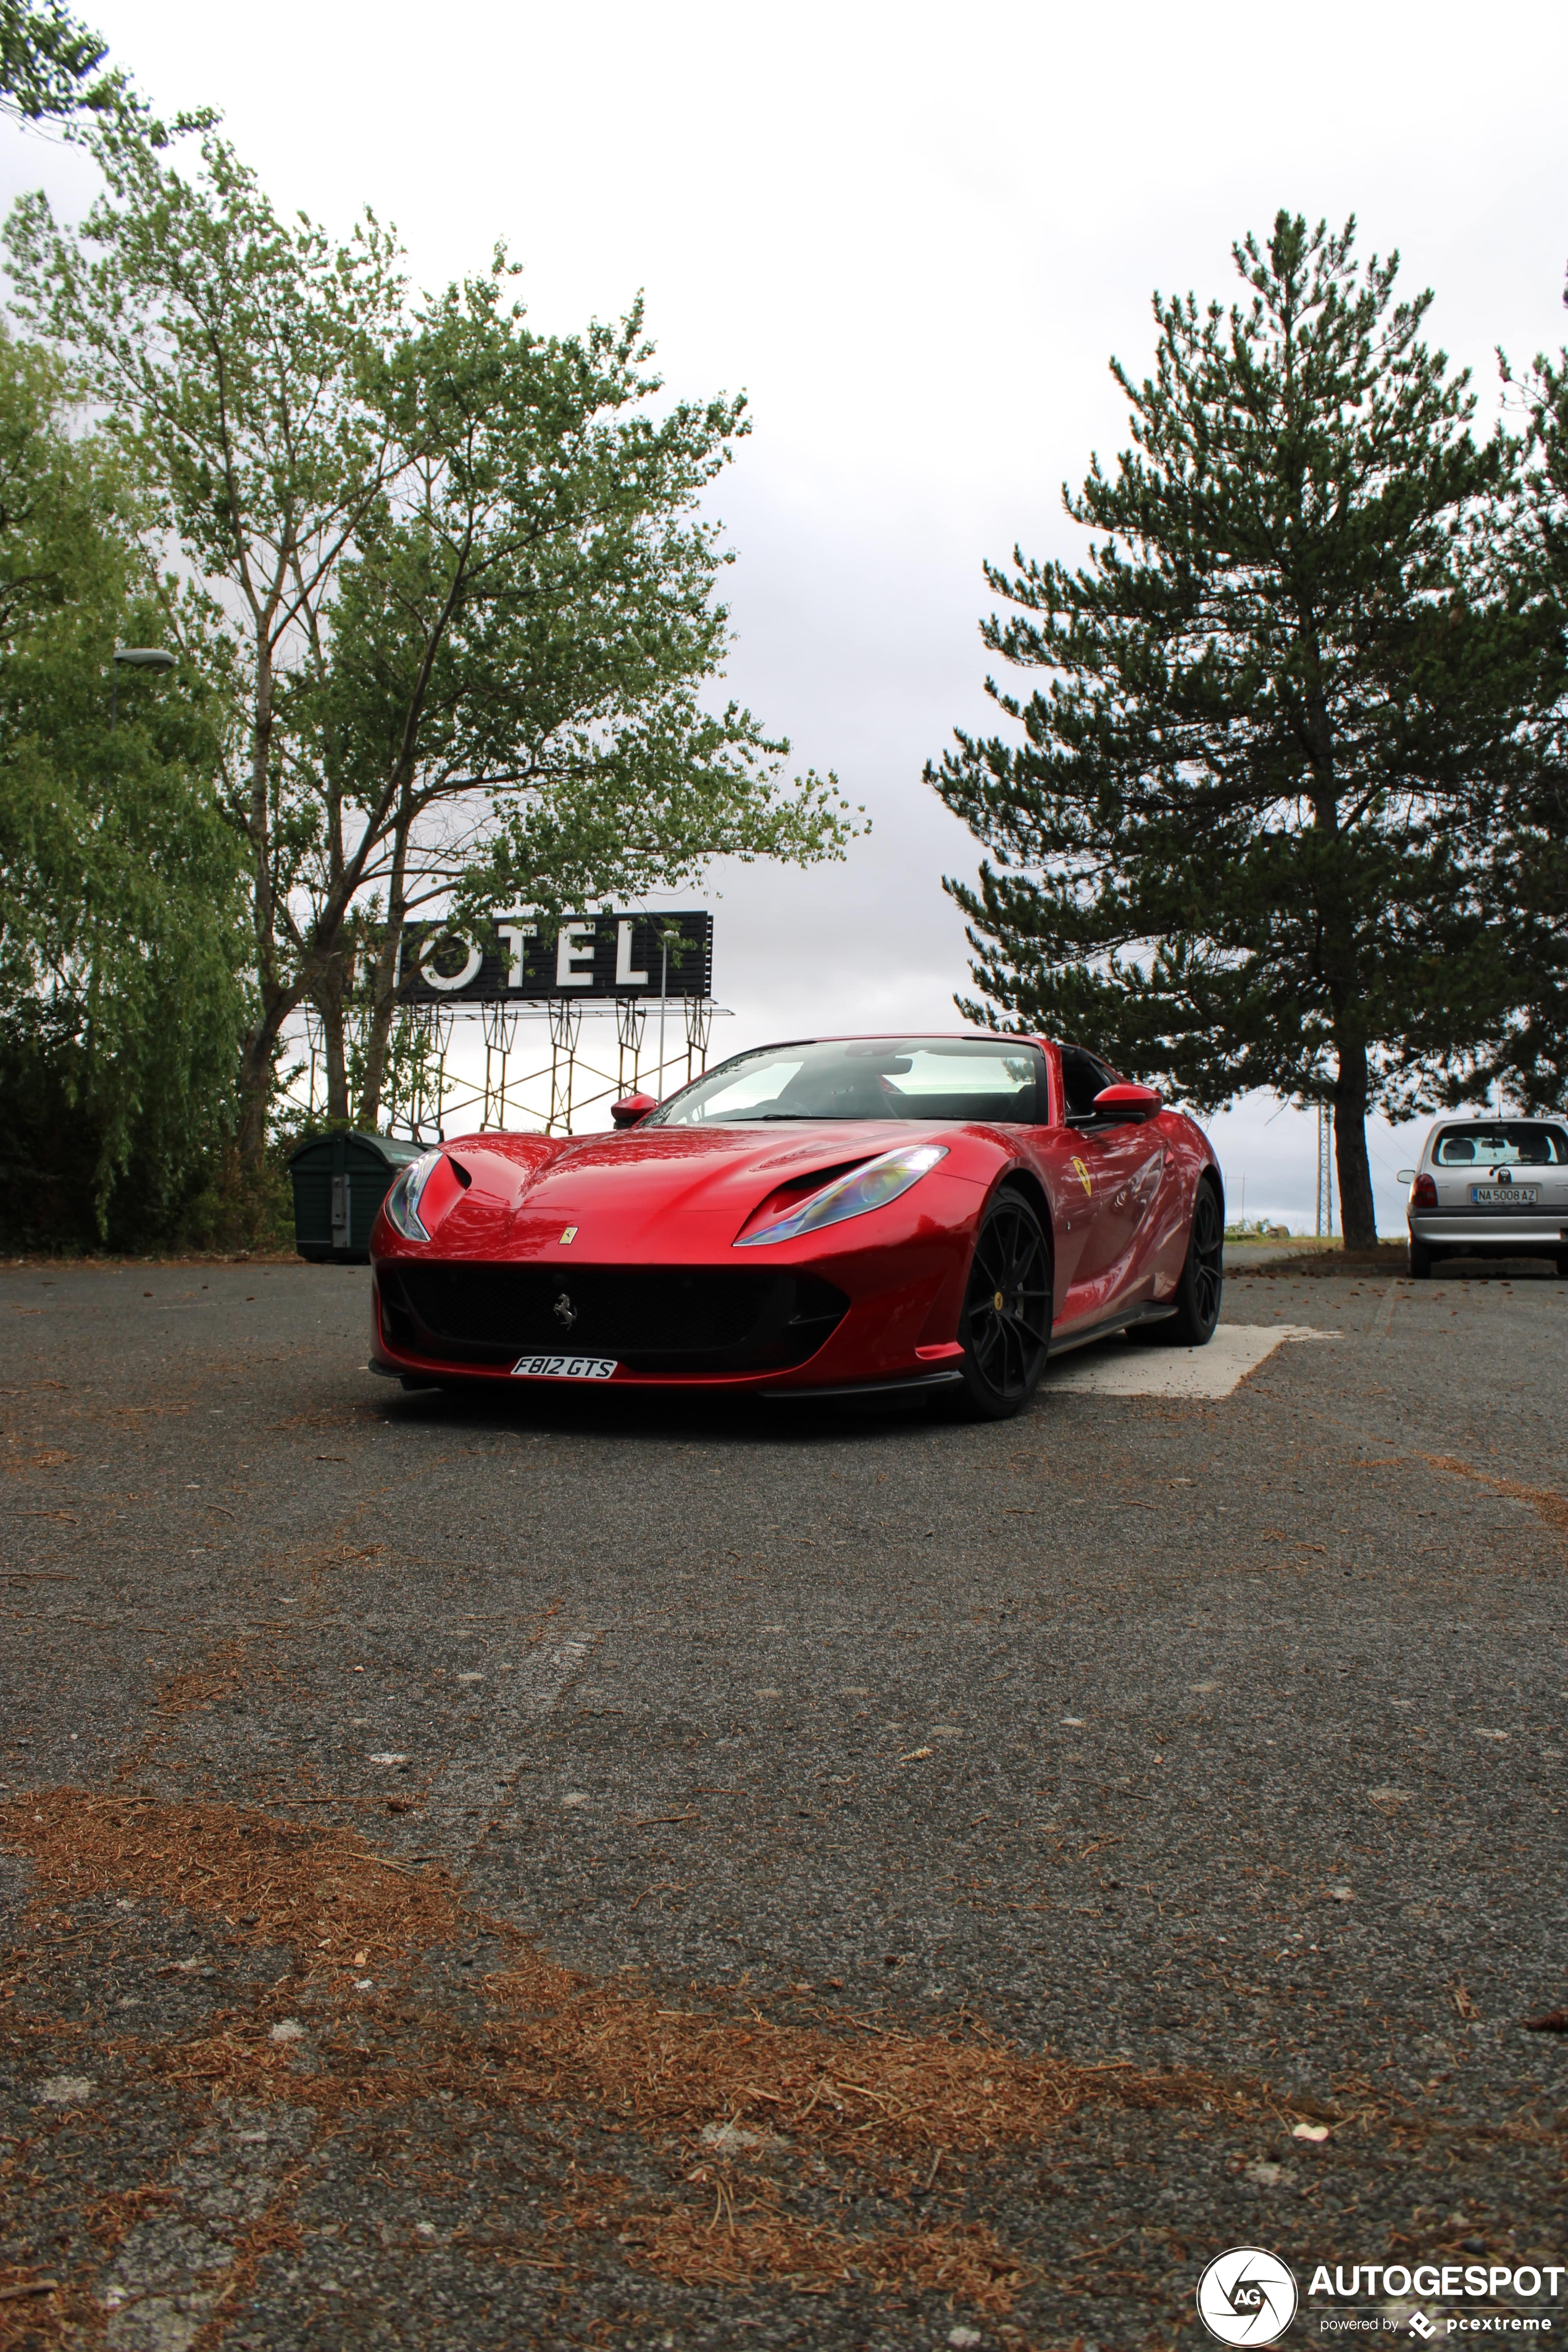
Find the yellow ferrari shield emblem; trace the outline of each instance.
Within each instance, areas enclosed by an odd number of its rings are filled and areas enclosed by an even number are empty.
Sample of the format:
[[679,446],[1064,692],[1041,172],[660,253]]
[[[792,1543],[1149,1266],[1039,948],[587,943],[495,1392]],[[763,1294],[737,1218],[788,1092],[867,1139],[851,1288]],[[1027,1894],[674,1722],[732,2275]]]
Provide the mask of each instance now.
[[1070,1163],[1087,1196],[1092,1196],[1092,1178],[1090,1171],[1081,1157],[1074,1156]]

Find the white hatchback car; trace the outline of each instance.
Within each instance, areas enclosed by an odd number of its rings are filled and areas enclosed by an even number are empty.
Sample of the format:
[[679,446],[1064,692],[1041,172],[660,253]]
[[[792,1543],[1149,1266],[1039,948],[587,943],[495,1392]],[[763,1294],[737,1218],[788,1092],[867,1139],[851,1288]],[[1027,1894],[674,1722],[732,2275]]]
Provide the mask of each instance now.
[[1559,1276],[1568,1276],[1568,1126],[1559,1120],[1497,1117],[1444,1119],[1429,1132],[1418,1169],[1399,1171],[1399,1181],[1410,1186],[1407,1206],[1410,1270],[1417,1277],[1428,1276],[1435,1261],[1443,1256],[1544,1257],[1554,1260]]

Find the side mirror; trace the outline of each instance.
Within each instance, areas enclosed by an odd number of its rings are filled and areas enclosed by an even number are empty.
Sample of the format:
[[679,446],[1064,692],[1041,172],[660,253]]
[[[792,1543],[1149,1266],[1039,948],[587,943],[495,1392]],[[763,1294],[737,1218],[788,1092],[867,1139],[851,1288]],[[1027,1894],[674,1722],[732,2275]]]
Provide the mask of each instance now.
[[1093,1108],[1096,1116],[1125,1121],[1141,1121],[1155,1115],[1163,1108],[1163,1097],[1158,1090],[1135,1083],[1117,1083],[1104,1089],[1095,1097]]
[[638,1091],[615,1103],[612,1107],[612,1119],[616,1129],[633,1128],[658,1108],[658,1097]]
[[1407,1185],[1415,1182],[1416,1171],[1411,1169],[1405,1169],[1396,1171],[1395,1181],[1402,1184]]

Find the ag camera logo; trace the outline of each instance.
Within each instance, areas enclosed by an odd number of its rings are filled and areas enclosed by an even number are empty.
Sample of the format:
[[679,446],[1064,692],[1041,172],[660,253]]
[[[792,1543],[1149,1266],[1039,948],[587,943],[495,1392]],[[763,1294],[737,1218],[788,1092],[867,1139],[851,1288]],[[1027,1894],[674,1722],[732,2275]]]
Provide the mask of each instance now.
[[1203,2273],[1196,2290],[1197,2313],[1212,2336],[1226,2346],[1274,2344],[1289,2326],[1298,2307],[1298,2288],[1292,2273],[1279,2258],[1268,2251],[1245,2247],[1229,2250],[1211,2262]]

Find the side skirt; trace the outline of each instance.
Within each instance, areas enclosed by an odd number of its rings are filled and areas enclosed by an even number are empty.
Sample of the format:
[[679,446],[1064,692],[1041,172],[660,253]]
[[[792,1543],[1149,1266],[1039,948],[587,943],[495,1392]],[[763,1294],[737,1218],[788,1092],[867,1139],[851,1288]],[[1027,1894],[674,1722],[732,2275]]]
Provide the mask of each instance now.
[[1174,1305],[1145,1303],[1104,1319],[1085,1329],[1073,1331],[1058,1338],[1054,1333],[1047,1350],[1048,1360],[1137,1325],[1172,1319],[1178,1311]]

